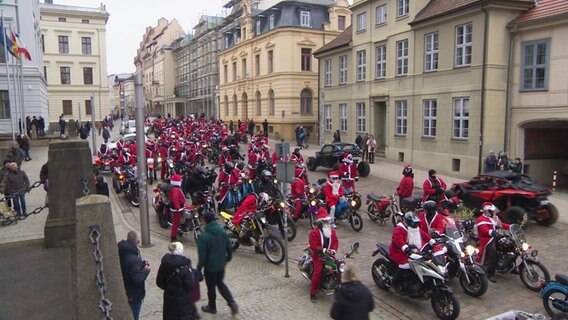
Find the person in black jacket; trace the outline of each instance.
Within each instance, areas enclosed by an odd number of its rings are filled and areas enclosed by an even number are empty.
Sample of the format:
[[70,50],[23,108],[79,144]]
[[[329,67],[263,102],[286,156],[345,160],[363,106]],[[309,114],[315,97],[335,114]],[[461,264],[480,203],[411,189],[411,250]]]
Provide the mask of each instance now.
[[344,273],[342,275],[342,283],[335,293],[335,300],[330,312],[330,317],[335,320],[369,320],[369,314],[374,308],[374,301],[369,289],[365,285],[360,282],[356,271],[352,265],[346,265]]
[[118,244],[119,255],[122,274],[128,300],[135,320],[138,320],[143,300],[145,296],[145,281],[151,269],[150,268],[148,263],[141,258],[139,250],[137,246],[139,242],[137,231],[130,231],[127,235],[127,240],[121,240]]
[[96,185],[95,183],[96,190],[96,194],[103,195],[107,195],[105,196],[109,197],[109,189],[108,184],[104,181],[104,177],[100,175],[97,175],[96,178]]
[[195,279],[191,264],[191,260],[183,255],[183,245],[179,242],[171,242],[168,248],[170,252],[163,256],[158,272],[156,280],[157,286],[164,290],[163,299],[163,320],[193,320],[198,318],[198,316],[192,296],[192,292],[195,287]]

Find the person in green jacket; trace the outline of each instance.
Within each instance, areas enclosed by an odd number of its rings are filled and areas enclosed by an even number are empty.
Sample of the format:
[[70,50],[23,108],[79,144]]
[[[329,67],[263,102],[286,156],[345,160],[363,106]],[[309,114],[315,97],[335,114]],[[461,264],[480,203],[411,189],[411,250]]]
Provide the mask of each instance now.
[[206,226],[198,241],[198,262],[197,269],[201,272],[204,268],[204,276],[208,293],[208,304],[201,307],[202,312],[217,314],[216,303],[216,288],[219,288],[220,293],[227,302],[231,310],[233,316],[238,313],[238,307],[229,289],[224,282],[225,269],[226,263],[230,261],[232,257],[232,249],[230,241],[224,229],[217,223],[215,213],[209,212],[204,215]]

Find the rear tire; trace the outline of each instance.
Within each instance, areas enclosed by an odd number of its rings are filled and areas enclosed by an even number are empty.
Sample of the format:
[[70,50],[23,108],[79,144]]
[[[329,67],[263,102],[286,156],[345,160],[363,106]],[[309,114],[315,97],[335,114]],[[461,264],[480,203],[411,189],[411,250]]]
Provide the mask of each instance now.
[[294,220],[288,214],[287,217],[287,235],[288,241],[293,241],[295,238],[297,234],[297,226]]
[[503,222],[510,224],[517,224],[523,227],[525,227],[527,222],[528,222],[528,215],[527,211],[523,208],[519,206],[512,206],[508,208],[507,208],[504,213],[502,217]]
[[386,280],[388,276],[388,266],[389,262],[384,258],[378,258],[373,264],[371,269],[372,277],[376,285],[380,288],[387,291],[390,287]]
[[370,166],[368,162],[364,161],[363,161],[359,163],[357,167],[359,175],[359,176],[364,177],[365,177],[369,176],[370,172]]
[[376,213],[376,207],[374,203],[370,203],[367,209],[367,213],[370,220],[374,222],[378,220],[379,219]]
[[440,291],[436,294],[432,295],[431,300],[431,304],[434,311],[439,319],[446,320],[453,320],[459,317],[460,310],[460,306],[459,302],[453,293],[445,291]]
[[557,222],[559,215],[558,209],[552,204],[548,204],[544,206],[543,207],[543,208],[537,211],[541,211],[545,210],[549,213],[548,214],[545,218],[539,219],[541,212],[537,212],[537,223],[543,226],[550,226],[555,223]]
[[309,157],[307,160],[306,165],[309,171],[315,171],[317,168],[317,159],[314,157]]

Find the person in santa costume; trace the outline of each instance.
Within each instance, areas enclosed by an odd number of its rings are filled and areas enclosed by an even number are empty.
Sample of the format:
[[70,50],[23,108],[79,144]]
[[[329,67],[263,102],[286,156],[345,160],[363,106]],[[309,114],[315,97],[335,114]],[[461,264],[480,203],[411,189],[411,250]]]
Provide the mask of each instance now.
[[426,202],[428,200],[432,200],[439,204],[443,200],[447,200],[446,195],[445,197],[446,184],[441,178],[437,177],[437,172],[433,169],[428,170],[428,178],[424,180],[423,187],[423,195],[422,202]]
[[324,207],[319,207],[316,218],[317,227],[311,230],[309,237],[309,245],[311,254],[313,261],[313,271],[310,288],[310,298],[312,302],[316,302],[318,290],[320,286],[323,271],[325,263],[325,255],[327,254],[335,256],[339,246],[338,238],[335,230],[331,226],[332,219]]
[[358,181],[358,171],[356,166],[353,160],[353,156],[350,154],[344,153],[342,163],[339,168],[339,174],[342,180],[343,187],[345,194],[352,194],[355,190],[355,181]]
[[102,143],[100,147],[97,152],[97,156],[100,158],[102,158],[106,156],[110,156],[111,155],[111,151],[110,150],[105,143]]
[[248,165],[247,167],[249,171],[249,178],[253,180],[256,178],[256,174],[258,163],[261,159],[259,154],[259,150],[256,146],[251,149],[248,155]]
[[219,173],[218,182],[219,198],[218,203],[221,204],[224,202],[230,189],[238,183],[240,178],[240,170],[235,169],[233,162],[226,162],[223,166]]
[[496,237],[498,233],[497,230],[502,228],[508,230],[511,225],[501,222],[497,215],[498,208],[489,202],[482,203],[482,214],[477,218],[475,227],[479,238],[478,244],[480,253],[477,257],[479,263],[484,264],[486,267],[489,280],[494,283],[496,282],[495,275],[498,259],[496,248]]
[[398,195],[399,199],[399,204],[402,203],[402,199],[412,197],[414,186],[414,180],[413,182],[414,175],[412,167],[410,165],[406,165],[402,171],[403,177],[400,182],[396,190],[396,194]]
[[331,223],[335,229],[335,219],[336,207],[344,193],[339,181],[339,177],[338,172],[334,171],[328,172],[328,181],[324,187],[324,192],[325,198],[327,205],[330,209]]
[[129,165],[134,166],[136,163],[135,157],[134,157],[128,153],[129,152],[125,149],[123,149],[120,154],[117,161],[119,166],[124,166]]
[[230,155],[230,151],[228,147],[224,146],[221,149],[221,154],[218,159],[218,163],[219,167],[221,167],[227,162],[232,162],[233,160],[231,156]]
[[299,219],[302,211],[302,201],[305,197],[305,191],[306,183],[304,178],[305,172],[300,168],[295,168],[295,179],[291,186],[291,193],[295,201],[295,210],[292,215],[292,218],[296,221]]
[[297,166],[304,163],[304,159],[302,155],[300,153],[300,148],[298,147],[296,147],[293,152],[290,156],[290,161],[292,162]]
[[[248,213],[255,212],[260,208],[269,202],[270,199],[267,193],[262,192],[258,194],[252,193],[246,196],[241,204],[238,208],[232,220],[233,224],[238,228],[244,218]],[[247,231],[245,228],[241,228],[239,235],[241,238],[245,236]]]
[[420,224],[419,226],[421,231],[426,233],[430,235],[436,234],[444,234],[446,225],[445,220],[442,214],[438,212],[438,204],[431,200],[427,200],[423,205],[423,211],[419,213]]
[[185,197],[181,189],[182,177],[178,174],[173,174],[170,180],[170,183],[172,187],[168,194],[168,198],[170,202],[170,208],[169,208],[172,213],[172,224],[170,236],[171,236],[171,241],[177,241],[178,230],[185,205]]
[[395,286],[399,288],[398,292],[404,292],[400,287],[404,278],[411,273],[408,261],[408,257],[411,253],[421,251],[426,245],[433,246],[435,242],[428,233],[421,231],[419,227],[420,221],[418,217],[412,212],[406,212],[403,217],[403,221],[398,223],[394,229],[393,232],[389,249],[389,256],[393,262],[399,266],[398,271],[395,275],[393,281],[393,287]]

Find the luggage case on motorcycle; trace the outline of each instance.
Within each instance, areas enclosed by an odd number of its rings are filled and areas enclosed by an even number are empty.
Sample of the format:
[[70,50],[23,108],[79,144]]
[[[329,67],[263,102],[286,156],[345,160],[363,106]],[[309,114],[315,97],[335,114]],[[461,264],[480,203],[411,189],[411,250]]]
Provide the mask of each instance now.
[[413,197],[415,196],[411,197],[405,198],[401,200],[401,208],[403,212],[414,211],[421,205],[422,199],[421,197]]

